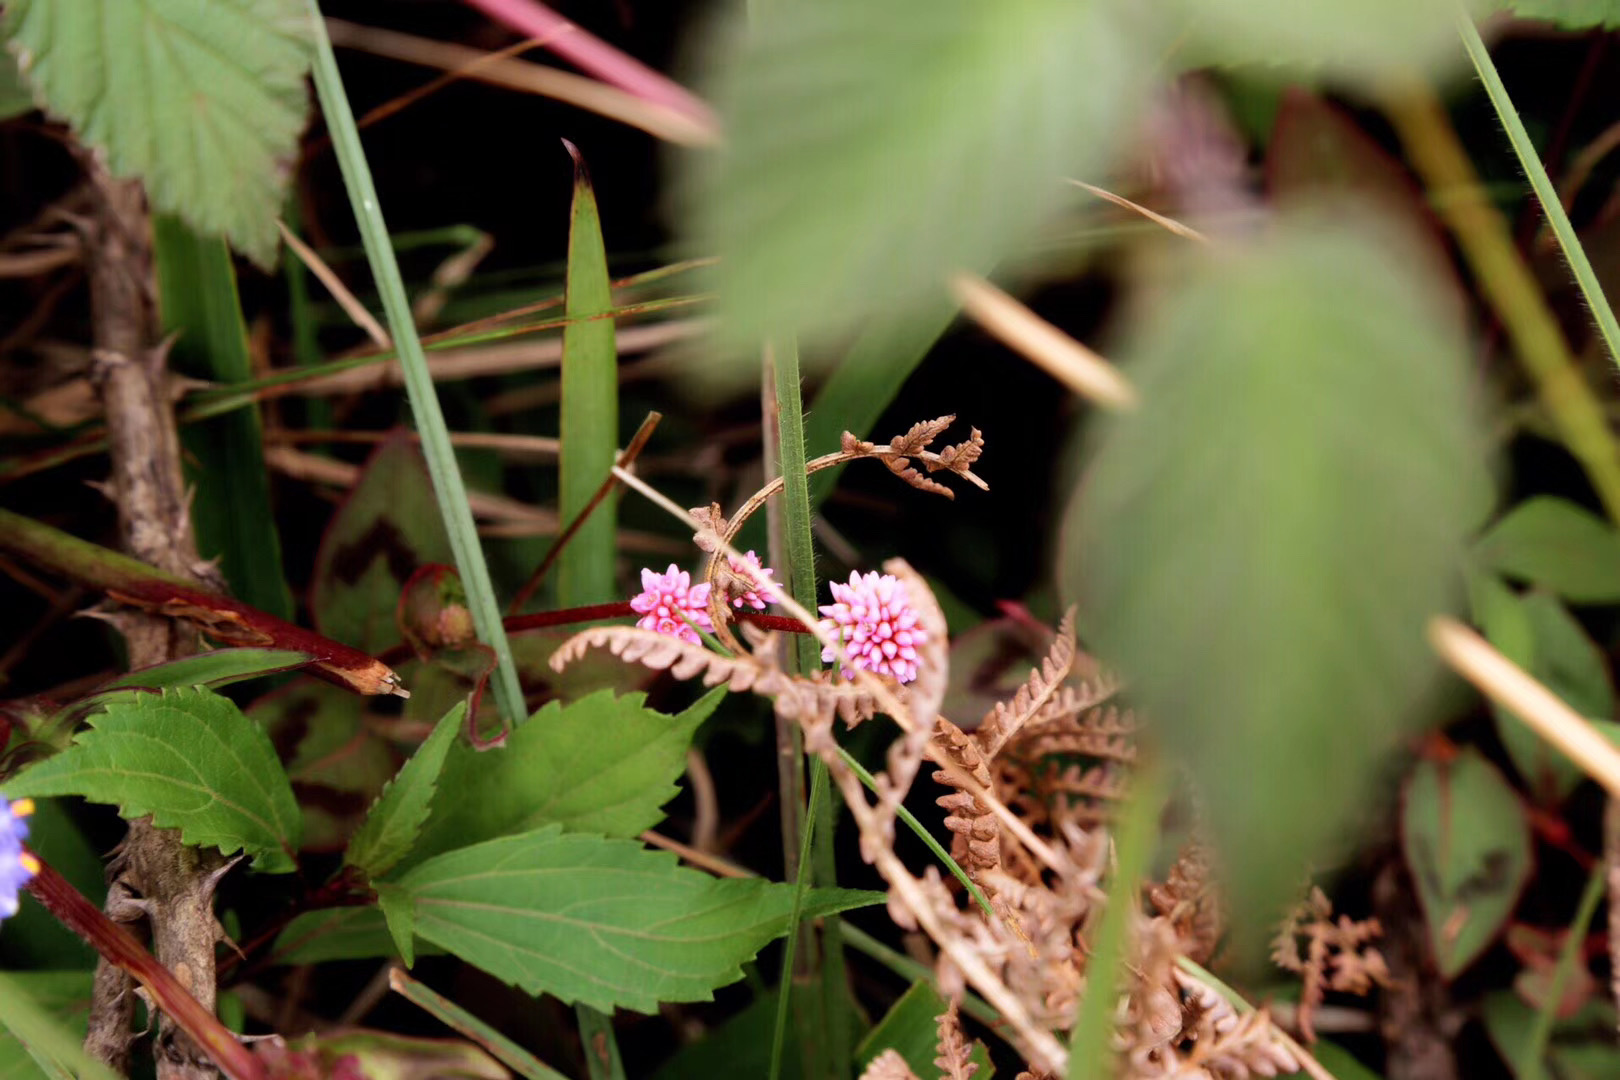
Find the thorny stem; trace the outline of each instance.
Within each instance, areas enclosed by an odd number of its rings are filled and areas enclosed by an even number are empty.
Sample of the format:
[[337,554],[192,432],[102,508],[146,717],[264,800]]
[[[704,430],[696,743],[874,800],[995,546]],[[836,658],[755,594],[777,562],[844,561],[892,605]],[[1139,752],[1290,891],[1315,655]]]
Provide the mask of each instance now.
[[29,881],[27,888],[53,916],[91,945],[105,960],[133,976],[147,990],[153,1002],[198,1044],[228,1076],[236,1080],[266,1080],[264,1065],[207,1009],[202,1006],[169,970],[159,963],[132,935],[84,897],[54,869],[41,861],[39,872]]

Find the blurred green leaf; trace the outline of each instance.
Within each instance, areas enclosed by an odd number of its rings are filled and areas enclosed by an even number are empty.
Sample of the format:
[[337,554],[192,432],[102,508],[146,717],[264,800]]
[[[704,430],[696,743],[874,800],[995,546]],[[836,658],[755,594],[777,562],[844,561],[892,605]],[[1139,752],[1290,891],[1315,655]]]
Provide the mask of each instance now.
[[725,332],[734,345],[795,333],[806,349],[842,333],[870,314],[900,316],[915,303],[937,297],[952,269],[982,269],[1019,244],[1065,194],[1061,177],[1098,175],[1145,98],[1154,42],[1148,33],[1127,33],[1117,0],[1004,0],[991,8],[971,0],[825,0],[766,6],[704,66],[717,74],[709,91],[725,116],[727,146],[717,155],[690,159],[685,191],[692,245],[724,257],[719,272]]
[[[1606,658],[1577,621],[1557,599],[1545,593],[1533,592],[1520,597],[1494,577],[1483,577],[1472,586],[1474,615],[1489,639],[1504,655],[1532,674],[1579,713],[1614,731],[1615,698]],[[1585,776],[1578,767],[1507,710],[1492,705],[1498,734],[1533,795],[1543,801],[1559,803]]]
[[1563,498],[1538,495],[1519,504],[1491,527],[1475,544],[1474,555],[1483,565],[1506,576],[1539,585],[1577,603],[1620,603],[1620,534],[1602,518]]
[[1402,237],[1374,215],[1337,205],[1332,222],[1302,211],[1284,215],[1248,246],[1185,251],[1184,274],[1163,286],[1119,353],[1143,397],[1139,410],[1104,423],[1065,523],[1065,586],[1077,599],[1098,653],[1130,678],[1133,692],[1206,795],[1208,813],[1234,893],[1232,907],[1256,929],[1281,909],[1307,859],[1323,859],[1355,814],[1376,763],[1397,741],[1436,670],[1421,633],[1427,618],[1452,608],[1465,529],[1489,482],[1461,335],[1431,316],[1438,290]]
[[[41,969],[82,969],[87,973],[97,962],[96,950],[41,905],[23,902],[0,930],[0,966],[24,966]],[[103,906],[106,894],[106,872],[99,849],[89,843],[60,799],[40,800],[28,822],[30,847],[97,907]],[[6,1070],[0,1065],[0,1080],[4,1080]]]
[[287,777],[267,735],[226,698],[201,689],[170,688],[159,695],[144,695],[109,705],[106,711],[91,717],[89,729],[79,734],[70,748],[30,767],[4,784],[8,797],[79,795],[93,802],[115,804],[126,820],[151,815],[158,828],[179,828],[186,844],[217,847],[225,854],[246,851],[261,872],[289,872],[297,868],[290,852],[297,850],[302,821]]
[[[884,1050],[892,1049],[899,1053],[917,1076],[928,1076],[938,1072],[933,1063],[938,1040],[937,1018],[946,1012],[947,1002],[927,981],[917,981],[901,996],[856,1048],[857,1065],[863,1069]],[[970,1060],[980,1065],[973,1080],[990,1080],[995,1071],[983,1042],[973,1040]]]
[[[768,1073],[774,1021],[778,998],[774,989],[762,993],[740,1012],[706,1032],[702,1038],[685,1044],[653,1074],[652,1080],[712,1080],[724,1076],[747,1077],[766,1077]],[[780,1080],[802,1080],[804,1072],[796,1025],[789,1024],[781,1062]]]
[[[199,552],[204,559],[217,559],[234,597],[283,619],[292,619],[293,604],[281,564],[281,545],[271,504],[259,409],[255,406],[182,427],[186,480],[196,488],[191,508]],[[254,377],[232,259],[223,239],[201,236],[175,216],[159,214],[153,218],[153,249],[163,333],[175,336],[169,362],[175,371],[222,386],[251,381]]]
[[[1186,20],[1187,52],[1201,63],[1238,64],[1260,63],[1335,75],[1339,79],[1374,87],[1391,76],[1410,76],[1413,67],[1437,67],[1462,55],[1455,36],[1456,0],[1365,0],[1301,4],[1293,0],[1174,0],[1169,9]],[[1480,0],[1465,0],[1464,7],[1481,7]]]
[[329,525],[318,552],[310,601],[317,628],[325,635],[375,655],[401,640],[395,612],[404,585],[419,567],[433,563],[451,563],[453,559],[426,465],[417,446],[403,432],[380,445],[367,463],[359,481]]
[[91,972],[0,972],[0,1080],[72,1080],[115,1080],[115,1074],[84,1054],[79,1044],[85,1028],[84,1018],[91,992]]
[[412,854],[413,862],[435,853],[554,823],[571,830],[631,838],[663,818],[662,806],[678,792],[674,782],[683,772],[693,733],[725,696],[718,687],[681,714],[670,716],[645,707],[643,693],[616,697],[606,689],[567,705],[551,702],[509,735],[503,748],[482,753],[463,743],[450,748],[439,783],[457,796],[437,804]]
[[28,113],[35,108],[32,92],[22,78],[14,56],[8,51],[0,49],[0,121]]
[[404,1036],[388,1032],[351,1028],[304,1036],[289,1043],[293,1050],[314,1055],[316,1075],[331,1077],[344,1076],[362,1077],[366,1080],[509,1080],[508,1072],[481,1048],[455,1039],[434,1039]]
[[[1608,1001],[1593,998],[1572,1016],[1554,1022],[1543,1066],[1550,1063],[1558,1080],[1603,1080],[1620,1074],[1620,1047],[1615,1046],[1613,1035],[1616,1024],[1614,1006]],[[1482,1017],[1487,1034],[1506,1065],[1518,1080],[1540,1080],[1549,1073],[1544,1070],[1535,1078],[1520,1063],[1533,1035],[1538,1013],[1512,991],[1499,989],[1484,997]]]
[[410,851],[430,813],[442,766],[466,716],[466,704],[464,700],[444,715],[430,735],[383,790],[360,829],[350,841],[344,859],[345,863],[356,867],[373,879],[383,876]]
[[364,699],[340,687],[305,678],[253,702],[246,713],[267,732],[276,747],[299,798],[304,851],[338,851],[344,847],[387,782],[395,775],[402,761],[392,744],[366,720]]
[[[597,204],[585,161],[573,144],[564,142],[574,162],[574,183],[567,270],[566,316],[586,321],[572,322],[564,329],[560,411],[559,510],[564,524],[578,516],[611,473],[618,447],[618,372],[614,321],[610,318],[588,319],[612,310],[613,300]],[[601,603],[617,598],[615,579],[615,501],[610,497],[600,504],[563,549],[555,569],[557,602],[564,607]]]
[[203,234],[223,236],[263,267],[273,262],[278,242],[276,223],[310,105],[304,79],[309,69],[308,18],[300,0],[8,0],[0,31],[26,59],[26,76],[53,114],[66,120],[84,143],[104,151],[113,174],[141,178],[155,209],[180,215]]
[[1425,915],[1431,946],[1441,974],[1450,980],[1463,970],[1496,938],[1510,916],[1532,868],[1530,829],[1518,796],[1496,768],[1470,747],[1448,762],[1420,761],[1407,781],[1402,800],[1402,845]]
[[[1379,1074],[1362,1063],[1344,1047],[1327,1040],[1318,1040],[1311,1048],[1312,1053],[1320,1064],[1337,1080],[1383,1080]],[[1307,1076],[1302,1071],[1296,1076]]]
[[[532,994],[550,993],[567,1003],[582,1002],[605,1012],[619,1006],[643,1012],[655,1011],[659,1002],[710,1000],[714,988],[741,978],[740,965],[788,927],[796,889],[758,879],[717,879],[680,866],[672,854],[647,850],[634,841],[563,832],[555,825],[450,851],[415,867],[398,881],[414,898],[417,933],[487,972]],[[816,888],[805,897],[804,915],[812,918],[884,901],[883,893]]]
[[1547,21],[1565,30],[1576,30],[1596,28],[1611,29],[1620,26],[1620,3],[1615,0],[1492,0],[1491,8],[1510,11],[1519,18]]

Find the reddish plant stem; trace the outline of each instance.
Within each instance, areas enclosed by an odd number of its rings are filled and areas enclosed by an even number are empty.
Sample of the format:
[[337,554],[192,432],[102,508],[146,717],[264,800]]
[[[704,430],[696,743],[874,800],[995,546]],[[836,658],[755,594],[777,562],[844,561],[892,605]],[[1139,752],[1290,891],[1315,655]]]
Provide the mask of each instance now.
[[[628,601],[617,602],[563,609],[505,618],[504,625],[507,631],[513,633],[637,614]],[[766,614],[742,612],[735,615],[739,621],[752,624],[764,630],[797,633],[809,633],[798,620],[790,617]]]
[[266,1071],[262,1063],[212,1013],[201,1005],[168,969],[162,966],[132,935],[84,897],[54,869],[41,861],[39,872],[29,882],[27,888],[56,918],[90,944],[105,960],[127,972],[147,989],[153,1002],[199,1045],[232,1080],[266,1080]]

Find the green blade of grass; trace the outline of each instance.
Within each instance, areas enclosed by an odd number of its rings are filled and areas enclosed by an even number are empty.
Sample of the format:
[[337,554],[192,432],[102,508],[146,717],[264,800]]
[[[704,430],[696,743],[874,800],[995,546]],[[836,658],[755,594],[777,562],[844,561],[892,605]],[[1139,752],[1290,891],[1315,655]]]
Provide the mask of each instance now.
[[1600,861],[1592,870],[1557,958],[1545,997],[1538,1010],[1520,1060],[1514,1064],[1515,1076],[1522,1080],[1543,1080],[1548,1074],[1545,1058],[1556,1015],[1581,956],[1588,929],[1605,892],[1607,882],[1606,865]]
[[1465,13],[1458,12],[1458,28],[1468,55],[1502,123],[1521,166],[1527,176],[1605,342],[1611,362],[1620,365],[1620,326],[1547,172],[1474,23]]
[[611,1017],[587,1005],[577,1004],[575,1009],[590,1080],[627,1080],[611,1021]]
[[809,810],[799,856],[794,903],[784,941],[784,948],[768,1075],[769,1080],[776,1080],[780,1077],[789,1003],[792,997],[793,971],[804,895],[811,881],[811,862],[809,848],[813,840],[819,804],[824,801],[827,787],[826,773],[824,769],[813,777],[809,797]]
[[546,1065],[521,1047],[469,1012],[395,967],[389,974],[392,989],[423,1009],[449,1027],[470,1039],[527,1080],[567,1080],[565,1075]]
[[[246,409],[186,427],[182,432],[188,481],[196,486],[192,514],[199,550],[204,558],[220,558],[220,566],[235,595],[251,605],[284,619],[292,617],[292,598],[284,577],[264,458],[261,421],[257,409]],[[170,356],[174,368],[184,374],[226,386],[249,381],[253,376],[233,265],[224,239],[200,237],[177,217],[157,214],[153,220],[154,259],[157,273],[163,332],[175,336]]]
[[358,133],[317,0],[306,0],[315,48],[314,81],[387,318],[389,329],[399,354],[407,390],[439,506],[478,635],[495,652],[497,667],[493,682],[496,701],[504,722],[514,726],[524,718],[524,699],[512,653],[445,422],[412,318],[409,302]]
[[[598,210],[588,170],[578,148],[564,140],[575,167],[569,243],[565,311],[568,318],[587,320],[572,322],[565,328],[561,373],[559,507],[561,520],[571,521],[585,510],[603,481],[610,476],[618,444],[618,379],[614,321],[606,318],[588,318],[612,311],[612,295]],[[616,517],[613,498],[608,498],[583,522],[558,559],[557,594],[559,606],[568,607],[605,601],[616,596],[614,568]]]

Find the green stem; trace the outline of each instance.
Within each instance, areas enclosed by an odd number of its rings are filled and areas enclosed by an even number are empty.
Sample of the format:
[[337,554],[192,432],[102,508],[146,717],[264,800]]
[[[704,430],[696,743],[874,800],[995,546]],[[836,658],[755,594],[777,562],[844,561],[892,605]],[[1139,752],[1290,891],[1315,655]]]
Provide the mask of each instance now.
[[[866,955],[907,981],[924,981],[939,991],[937,973],[934,969],[892,949],[847,920],[839,919],[841,930],[850,947]],[[999,1032],[1003,1030],[1001,1014],[976,994],[966,990],[961,996],[960,1011]]]
[[315,48],[314,81],[401,364],[406,387],[437,499],[479,637],[494,650],[497,667],[493,693],[505,725],[514,726],[524,718],[524,699],[514,660],[446,425],[413,319],[403,281],[389,238],[380,205],[317,0],[306,0]]
[[780,1076],[782,1053],[793,980],[793,968],[799,934],[798,930],[802,915],[804,896],[810,880],[810,864],[808,849],[815,832],[815,824],[818,806],[826,797],[826,777],[824,769],[819,776],[813,777],[809,799],[809,812],[799,855],[799,865],[795,883],[796,891],[787,934],[784,939],[784,951],[773,1032],[769,1076],[770,1080],[777,1080]]
[[1539,1080],[1546,1075],[1544,1059],[1558,1009],[1581,954],[1587,931],[1605,891],[1607,864],[1600,860],[1593,869],[1561,948],[1543,1002],[1538,1010],[1515,1071],[1519,1080]]
[[578,1004],[575,1009],[579,1027],[590,1080],[627,1080],[610,1017],[586,1005]]

